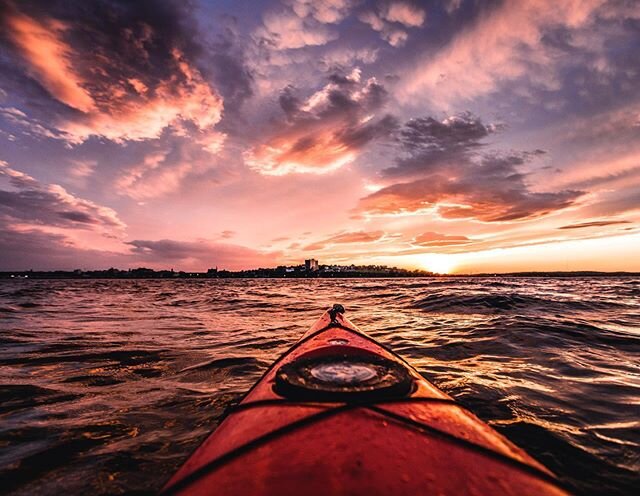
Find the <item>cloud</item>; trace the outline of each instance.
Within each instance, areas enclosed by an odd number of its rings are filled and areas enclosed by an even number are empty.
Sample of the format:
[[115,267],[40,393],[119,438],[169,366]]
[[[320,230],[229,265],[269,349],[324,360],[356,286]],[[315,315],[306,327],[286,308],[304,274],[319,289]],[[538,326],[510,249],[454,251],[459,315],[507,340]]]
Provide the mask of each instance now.
[[157,269],[167,269],[177,266],[176,270],[203,271],[216,266],[221,269],[239,270],[247,267],[274,266],[281,257],[281,252],[263,252],[242,246],[201,240],[189,242],[164,239],[155,241],[143,240],[135,240],[123,245],[119,251],[79,247],[70,239],[63,234],[47,232],[38,229],[22,230],[9,229],[0,229],[0,270],[72,270],[77,268],[88,269],[115,267],[121,268],[147,266]]
[[326,173],[337,169],[353,161],[360,149],[376,138],[387,136],[396,126],[395,119],[388,115],[378,118],[374,117],[375,113],[382,109],[387,99],[387,91],[374,77],[361,82],[360,71],[356,69],[347,75],[336,73],[330,75],[328,84],[303,101],[297,95],[294,87],[285,88],[280,98],[280,104],[286,119],[275,124],[277,130],[266,141],[253,147],[245,153],[245,162],[255,171],[268,175],[283,175],[293,173]]
[[424,9],[407,1],[396,1],[398,0],[387,3],[382,10],[382,17],[388,21],[399,23],[407,27],[418,27],[422,26],[425,20],[426,16]]
[[330,41],[337,39],[338,34],[322,25],[310,25],[293,13],[289,12],[281,13],[269,13],[264,16],[264,30],[263,35],[278,49],[284,49],[301,48],[306,46],[323,45]]
[[504,2],[500,5],[485,8],[471,25],[456,33],[448,44],[435,53],[428,51],[413,61],[399,88],[399,96],[407,100],[422,94],[433,103],[444,108],[497,90],[507,82],[525,77],[532,85],[552,90],[558,88],[558,63],[564,60],[571,64],[571,59],[560,58],[556,48],[547,43],[546,35],[559,28],[574,32],[582,28],[589,29],[598,8],[604,4],[606,0],[588,0],[577,2],[553,2],[549,0],[523,0],[515,2]]
[[327,245],[359,243],[358,244],[375,242],[381,240],[385,235],[384,231],[379,230],[377,231],[372,231],[368,232],[364,231],[346,232],[340,233],[320,241],[312,243],[304,247],[303,250],[307,250],[312,251],[324,249]]
[[39,229],[17,230],[7,226],[0,226],[0,270],[12,270],[19,271],[32,269],[37,270],[71,270],[82,267],[86,268],[109,267],[123,262],[121,255],[107,251],[80,249],[68,238],[64,234],[45,232]]
[[358,64],[372,64],[378,59],[379,49],[363,47],[363,48],[338,47],[324,53],[321,57],[320,62],[320,66],[325,70],[330,70],[336,67],[351,67]]
[[[92,201],[75,196],[59,185],[41,183],[29,175],[11,168],[6,162],[0,161],[0,268],[7,270],[24,270],[30,268],[74,268],[80,265],[92,266],[118,258],[107,247],[119,245],[126,226],[113,209],[99,205]],[[90,249],[86,247],[103,246],[102,250]]]
[[4,162],[0,162],[0,180],[8,184],[9,189],[0,189],[0,213],[4,225],[41,226],[62,228],[95,230],[108,234],[119,233],[126,227],[113,209],[99,205],[89,200],[79,198],[70,193],[61,186],[54,184],[43,185],[30,176],[11,168]]
[[468,112],[448,117],[441,121],[431,117],[410,119],[401,131],[400,140],[403,145],[410,150],[422,149],[437,150],[445,149],[449,151],[459,148],[464,149],[474,148],[480,146],[480,141],[496,131],[499,127],[494,124],[484,124],[480,118]]
[[136,240],[126,243],[132,247],[132,252],[136,259],[146,263],[161,264],[179,263],[183,266],[200,267],[202,271],[207,267],[216,267],[235,270],[247,267],[268,266],[273,266],[281,256],[281,252],[263,252],[238,245],[212,242],[207,240],[200,240],[191,242],[166,239],[153,241],[149,240]]
[[[158,138],[166,128],[189,122],[202,131],[209,130],[220,121],[224,103],[215,89],[211,87],[193,61],[200,50],[185,24],[189,8],[177,2],[130,3],[118,0],[87,4],[40,5],[36,2],[16,8],[5,8],[0,13],[0,24],[6,29],[9,50],[24,68],[26,74],[36,80],[54,100],[66,106],[58,110],[50,106],[46,126],[58,131],[71,143],[80,143],[92,136],[103,137],[117,142]],[[41,12],[52,12],[44,17]]]
[[180,191],[187,178],[200,174],[212,172],[219,178],[226,175],[228,171],[226,165],[221,164],[219,158],[226,136],[215,131],[207,133],[202,133],[193,128],[185,137],[173,137],[162,145],[158,144],[138,163],[123,168],[115,182],[115,189],[118,194],[125,195],[140,201],[156,198]]
[[290,5],[294,12],[301,18],[310,17],[323,24],[336,24],[343,20],[347,15],[355,2],[352,0],[288,0],[286,3]]
[[471,243],[473,241],[466,236],[454,235],[448,235],[435,232],[426,232],[417,236],[413,239],[412,244],[421,246],[432,247],[458,245]]
[[562,230],[573,229],[579,229],[595,227],[601,227],[613,225],[627,224],[631,224],[631,221],[621,220],[605,220],[601,221],[584,222],[573,224],[565,225],[558,228]]
[[424,9],[410,2],[394,0],[378,4],[378,8],[373,10],[367,10],[363,11],[358,15],[358,19],[362,22],[368,25],[375,31],[379,32],[381,37],[393,47],[400,47],[404,45],[408,38],[408,34],[404,29],[397,27],[397,23],[401,25],[405,28],[413,28],[422,26],[425,20],[426,16]]
[[66,182],[79,187],[86,187],[88,179],[94,174],[98,164],[96,160],[77,160],[73,159],[67,170],[67,177],[65,178]]
[[538,217],[569,206],[583,194],[579,191],[539,192],[531,191],[526,183],[526,175],[518,169],[532,162],[543,151],[502,153],[482,151],[484,144],[482,139],[499,129],[499,125],[485,124],[472,114],[464,113],[439,121],[431,117],[410,120],[400,131],[398,141],[403,154],[397,159],[395,165],[382,171],[382,176],[388,181],[397,181],[380,189],[361,200],[357,211],[371,215],[400,214],[430,211],[445,219],[474,219],[486,222],[511,221]]
[[36,120],[30,118],[23,112],[21,110],[14,107],[0,107],[0,115],[7,121],[20,128],[22,133],[26,135],[38,138],[49,138],[60,139],[64,137],[62,133],[52,131],[36,121]]
[[236,31],[237,26],[231,24],[208,49],[207,57],[212,78],[216,88],[224,99],[224,118],[235,117],[244,102],[254,96],[254,70],[249,66],[240,37]]
[[29,65],[29,72],[58,100],[82,112],[89,112],[95,108],[95,102],[85,87],[86,83],[74,70],[71,64],[72,51],[68,45],[62,40],[62,36],[69,27],[64,23],[51,19],[46,19],[41,22],[15,11],[7,16],[4,23],[7,30],[7,35],[13,42]]
[[337,31],[327,26],[339,23],[347,16],[354,2],[347,0],[290,0],[284,3],[288,6],[277,10],[269,10],[263,16],[263,26],[256,31],[256,36],[267,44],[277,49],[297,49],[309,46],[316,46],[323,45],[338,38],[339,35]]

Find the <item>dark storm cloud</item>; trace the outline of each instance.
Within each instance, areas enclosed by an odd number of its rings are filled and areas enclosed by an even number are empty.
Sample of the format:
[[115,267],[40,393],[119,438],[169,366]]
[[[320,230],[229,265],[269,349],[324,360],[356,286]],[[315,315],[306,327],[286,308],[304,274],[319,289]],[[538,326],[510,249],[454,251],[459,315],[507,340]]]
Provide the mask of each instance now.
[[382,171],[383,176],[391,177],[410,177],[416,174],[420,175],[426,172],[443,168],[457,168],[470,162],[476,152],[486,144],[481,141],[502,128],[499,124],[484,124],[479,117],[467,112],[449,117],[441,121],[431,117],[410,119],[398,132],[398,141],[400,148],[404,153],[397,161],[395,166]]
[[284,88],[279,96],[279,103],[281,108],[285,114],[288,119],[293,119],[297,115],[302,104],[301,100],[296,94],[296,90],[293,85],[289,85]]
[[483,123],[480,118],[470,113],[463,113],[440,121],[432,117],[417,118],[409,120],[401,130],[399,140],[408,150],[439,150],[472,149],[480,146],[480,141],[496,131],[497,125]]
[[375,214],[394,214],[434,208],[443,218],[471,218],[488,222],[516,220],[540,216],[570,206],[582,193],[570,190],[557,192],[531,192],[526,183],[527,175],[519,170],[544,151],[498,153],[483,150],[483,139],[499,129],[499,125],[486,124],[468,112],[439,121],[431,117],[410,120],[399,132],[400,155],[394,167],[383,170],[382,175],[389,180],[404,181],[389,185],[361,200],[359,211]]
[[224,21],[226,26],[222,33],[207,48],[207,53],[200,57],[210,71],[216,88],[223,97],[225,106],[225,117],[236,116],[244,102],[254,95],[254,78],[252,70],[246,60],[243,43],[238,34],[238,21],[235,17],[225,16]]
[[303,99],[296,88],[290,84],[284,88],[278,100],[286,118],[274,124],[278,130],[262,144],[254,147],[245,157],[251,167],[261,173],[279,175],[294,172],[327,172],[353,160],[357,151],[376,138],[390,136],[397,127],[396,119],[388,114],[379,115],[388,100],[387,90],[374,77],[362,82],[358,69],[349,73],[335,72],[329,75],[327,84],[316,92]]

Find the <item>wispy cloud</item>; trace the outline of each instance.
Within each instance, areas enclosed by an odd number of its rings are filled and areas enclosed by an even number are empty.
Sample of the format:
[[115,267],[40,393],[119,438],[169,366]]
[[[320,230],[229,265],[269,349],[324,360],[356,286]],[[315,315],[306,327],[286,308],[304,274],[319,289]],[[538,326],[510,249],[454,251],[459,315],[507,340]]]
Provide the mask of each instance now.
[[466,244],[470,243],[473,241],[466,236],[458,235],[450,235],[434,232],[426,232],[417,236],[412,240],[412,244],[420,246],[431,247],[446,246]]
[[379,241],[383,238],[385,234],[384,231],[378,230],[380,231],[365,231],[343,232],[334,235],[307,245],[302,249],[312,251],[321,250],[331,245],[342,244],[367,244]]
[[160,265],[170,263],[176,263],[188,267],[192,266],[199,267],[216,267],[228,269],[237,269],[249,266],[270,266],[280,257],[280,252],[263,252],[242,246],[231,244],[219,243],[203,240],[189,242],[166,239],[153,241],[149,240],[134,240],[128,243],[131,247],[136,260]]
[[42,184],[30,176],[12,168],[5,162],[0,161],[0,179],[7,183],[8,189],[0,189],[0,209],[5,225],[18,224],[34,226],[48,226],[77,229],[89,229],[100,230],[108,234],[116,233],[124,229],[125,225],[113,209],[99,205],[92,201],[76,197],[61,186],[56,184]]
[[630,221],[622,220],[603,220],[599,221],[583,222],[580,223],[565,225],[558,228],[559,229],[567,230],[568,229],[580,229],[596,227],[601,227],[615,225],[628,224],[632,223]]
[[565,31],[569,37],[583,29],[593,32],[597,15],[618,11],[620,7],[604,0],[587,0],[579,2],[557,2],[533,0],[524,0],[515,2],[505,2],[496,6],[486,6],[474,22],[451,39],[447,45],[434,54],[429,52],[413,61],[412,68],[403,79],[399,95],[406,100],[420,94],[425,95],[433,104],[446,108],[495,91],[512,81],[524,79],[520,88],[531,85],[552,91],[560,89],[559,72],[563,68],[562,64],[571,64],[570,57],[565,57],[551,41],[549,35],[555,31]]

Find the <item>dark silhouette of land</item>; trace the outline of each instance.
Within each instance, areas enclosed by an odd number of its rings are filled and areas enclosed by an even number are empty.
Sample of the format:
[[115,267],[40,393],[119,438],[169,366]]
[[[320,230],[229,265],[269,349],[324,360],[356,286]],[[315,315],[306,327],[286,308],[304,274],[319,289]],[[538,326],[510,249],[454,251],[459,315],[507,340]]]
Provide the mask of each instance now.
[[140,279],[193,278],[302,278],[325,277],[430,277],[436,275],[430,272],[421,270],[413,270],[377,265],[358,266],[354,265],[345,266],[333,265],[306,265],[280,266],[273,268],[260,268],[235,271],[211,269],[205,272],[197,272],[166,270],[156,270],[142,267],[133,269],[121,269],[111,268],[104,270],[45,271],[24,271],[0,272],[0,278],[67,279],[94,279],[98,278],[121,279],[135,278]]
[[583,277],[640,276],[639,272],[560,271],[493,273],[469,274],[438,274],[423,270],[411,270],[380,265],[312,265],[307,264],[291,266],[279,266],[275,268],[260,268],[235,271],[211,269],[205,272],[176,271],[172,270],[156,270],[142,267],[131,269],[82,270],[64,271],[60,270],[48,271],[8,271],[0,272],[0,279],[175,279],[214,279],[237,278],[376,278],[443,277],[455,278],[466,277],[555,277],[560,278]]

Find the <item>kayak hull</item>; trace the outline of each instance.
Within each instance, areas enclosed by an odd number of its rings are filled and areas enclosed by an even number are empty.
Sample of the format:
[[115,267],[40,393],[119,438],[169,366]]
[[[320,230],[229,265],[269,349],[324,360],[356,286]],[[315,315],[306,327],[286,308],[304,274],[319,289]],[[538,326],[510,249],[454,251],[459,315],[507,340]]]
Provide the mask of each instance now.
[[[520,495],[566,495],[552,473],[426,380],[407,363],[360,331],[340,313],[327,312],[290,351],[277,360],[240,403],[194,453],[165,486],[164,493],[189,495],[228,494],[277,495],[303,493],[307,496],[333,494],[339,495],[426,494],[455,495],[463,494]],[[313,401],[311,397],[293,398],[282,396],[277,386],[278,373],[285,365],[338,354],[347,357],[379,358],[402,366],[413,381],[412,391],[399,397],[364,398],[353,401],[344,398]]]

